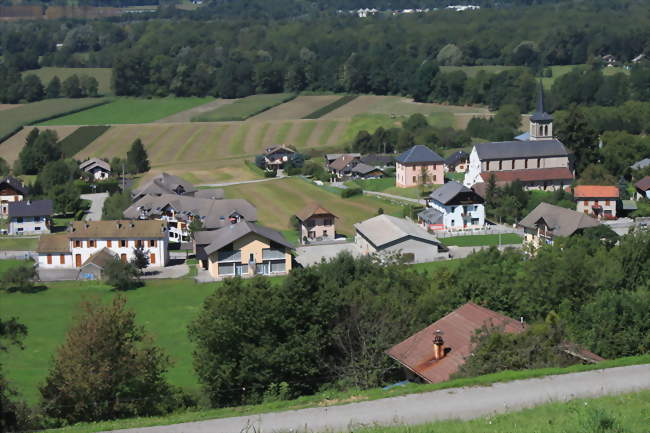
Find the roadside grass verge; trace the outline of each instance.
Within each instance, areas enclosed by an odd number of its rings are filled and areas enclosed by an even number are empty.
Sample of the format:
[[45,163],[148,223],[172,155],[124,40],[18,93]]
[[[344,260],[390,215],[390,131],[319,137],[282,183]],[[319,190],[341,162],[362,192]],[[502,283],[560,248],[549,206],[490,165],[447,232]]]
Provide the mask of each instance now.
[[61,82],[75,74],[79,77],[86,75],[93,77],[98,81],[98,93],[101,95],[108,95],[112,93],[110,86],[112,69],[110,68],[79,68],[57,67],[44,67],[39,69],[29,70],[22,72],[23,77],[30,74],[37,75],[45,88],[54,76],[58,76]]
[[345,182],[345,186],[356,186],[361,187],[365,191],[369,191],[382,192],[387,189],[395,186],[395,177],[385,177],[378,179],[356,179],[351,181]]
[[99,125],[95,126],[83,126],[78,128],[71,134],[59,142],[59,144],[65,158],[70,158],[82,150],[92,142],[99,137],[110,128],[110,126],[104,125]]
[[113,100],[108,104],[41,123],[44,125],[93,125],[149,123],[212,101],[215,98],[207,97],[195,97],[179,98],[175,97],[146,99],[142,98],[120,97]]
[[308,115],[303,117],[303,119],[317,119],[345,105],[358,97],[358,95],[345,95],[339,99],[327,105],[316,110]]
[[3,141],[26,125],[42,122],[55,118],[106,104],[109,100],[105,98],[81,98],[77,99],[63,98],[57,98],[40,101],[23,105],[12,109],[0,111],[0,142]]
[[279,94],[265,94],[249,96],[238,100],[231,104],[221,106],[211,111],[199,115],[192,118],[192,122],[207,122],[230,121],[243,121],[254,115],[258,114],[282,103],[287,102],[296,97],[296,94],[290,93],[283,93]]
[[522,237],[513,233],[507,233],[499,235],[500,234],[476,235],[457,236],[438,239],[446,246],[459,246],[463,247],[480,246],[495,246],[499,245],[499,239],[501,245],[521,244],[523,241]]
[[[382,388],[375,388],[367,390],[350,390],[342,392],[330,391],[286,401],[279,401],[261,404],[177,413],[162,417],[136,418],[88,424],[79,424],[58,430],[48,430],[49,432],[76,433],[88,433],[101,431],[162,425],[167,425],[204,420],[301,409],[316,407],[339,405],[439,390],[471,386],[489,386],[495,383],[586,371],[625,366],[650,363],[650,355],[644,355],[600,362],[599,364],[579,365],[563,368],[549,368],[533,370],[508,371],[470,378],[456,379],[436,384],[417,384],[411,383],[386,390]],[[509,432],[512,430],[493,430],[500,432]],[[478,432],[483,430],[465,430],[469,432]],[[537,430],[517,430],[528,432]],[[648,391],[642,394],[649,395]]]
[[0,239],[0,251],[34,251],[38,244],[39,238],[12,237],[6,236],[2,236]]

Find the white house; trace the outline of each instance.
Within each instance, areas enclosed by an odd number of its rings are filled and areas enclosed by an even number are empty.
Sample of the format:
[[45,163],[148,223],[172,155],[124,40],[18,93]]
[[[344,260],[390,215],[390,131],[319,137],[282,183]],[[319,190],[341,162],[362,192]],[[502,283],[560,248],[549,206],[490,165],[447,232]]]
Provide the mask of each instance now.
[[95,180],[105,180],[111,176],[111,167],[109,163],[100,159],[96,158],[92,158],[87,160],[80,163],[79,166],[80,170],[85,172],[90,173]]
[[37,234],[50,233],[51,217],[53,210],[53,201],[49,200],[23,201],[8,203],[9,231],[9,235]]
[[169,240],[166,223],[160,221],[144,220],[117,220],[113,221],[76,221],[72,223],[68,231],[64,233],[41,236],[37,250],[39,258],[39,267],[44,269],[57,268],[76,268],[81,269],[99,253],[103,254],[107,251],[123,262],[131,261],[134,257],[134,249],[141,247],[148,256],[151,267],[165,267],[169,260],[168,247]]
[[434,191],[426,198],[427,208],[418,214],[418,219],[420,224],[427,229],[436,230],[442,229],[451,230],[455,230],[471,228],[482,228],[485,224],[485,213],[484,200],[472,190],[455,181],[447,183]]

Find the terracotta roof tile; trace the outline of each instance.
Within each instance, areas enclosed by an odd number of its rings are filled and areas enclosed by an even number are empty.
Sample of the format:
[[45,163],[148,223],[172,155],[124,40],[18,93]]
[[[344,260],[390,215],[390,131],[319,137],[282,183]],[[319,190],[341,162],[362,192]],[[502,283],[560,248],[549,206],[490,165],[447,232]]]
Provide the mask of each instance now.
[[619,198],[619,191],[618,187],[614,186],[586,185],[579,185],[574,187],[574,198]]

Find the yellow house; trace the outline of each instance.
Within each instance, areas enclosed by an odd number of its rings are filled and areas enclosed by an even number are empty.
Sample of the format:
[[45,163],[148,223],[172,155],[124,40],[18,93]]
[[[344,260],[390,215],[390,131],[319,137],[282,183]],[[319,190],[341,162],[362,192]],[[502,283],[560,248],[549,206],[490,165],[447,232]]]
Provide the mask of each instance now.
[[213,231],[207,231],[195,233],[196,254],[202,265],[214,279],[220,279],[234,276],[251,277],[257,275],[280,275],[288,273],[292,267],[292,258],[291,251],[294,247],[278,231],[244,221]]

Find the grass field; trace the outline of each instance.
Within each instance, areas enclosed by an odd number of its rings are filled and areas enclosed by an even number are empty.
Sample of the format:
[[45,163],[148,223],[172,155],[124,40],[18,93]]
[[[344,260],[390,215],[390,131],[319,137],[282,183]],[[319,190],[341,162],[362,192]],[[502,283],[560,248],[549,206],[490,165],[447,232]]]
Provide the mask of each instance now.
[[337,216],[337,232],[347,235],[353,234],[353,224],[376,215],[379,208],[383,208],[386,214],[396,215],[401,214],[401,208],[387,201],[367,196],[357,196],[343,200],[337,195],[304,180],[299,178],[288,178],[253,184],[244,184],[225,187],[226,198],[245,198],[257,207],[259,223],[280,230],[289,230],[289,218],[308,204],[314,201],[319,203]]
[[[62,115],[78,111],[104,103],[107,100],[103,98],[88,98],[74,99],[61,98],[57,99],[50,99],[23,105],[16,108],[0,111],[0,140],[3,140],[22,126],[31,124]],[[0,145],[0,154],[4,155],[4,149]]]
[[[587,65],[564,65],[560,66],[551,66],[552,72],[553,72],[552,77],[546,77],[542,78],[542,82],[545,89],[550,89],[557,78],[572,71],[575,68],[580,67],[584,67]],[[604,75],[607,76],[613,75],[619,73],[629,74],[629,70],[627,70],[621,67],[606,67],[602,69]]]
[[65,158],[69,158],[75,155],[108,130],[109,126],[103,125],[96,125],[94,126],[84,126],[80,127],[60,141],[59,144]]
[[389,194],[396,195],[404,197],[417,199],[421,198],[420,193],[420,188],[416,187],[410,188],[399,188],[395,186],[395,177],[386,177],[379,179],[358,179],[344,183],[349,186],[358,186],[367,191],[383,192]]
[[245,120],[252,116],[263,112],[294,98],[295,94],[285,93],[280,94],[262,94],[249,96],[238,100],[233,103],[219,107],[214,110],[204,113],[192,118],[192,121],[199,122],[239,121]]
[[111,80],[111,68],[76,68],[54,67],[44,67],[39,69],[24,71],[22,75],[33,74],[39,77],[45,88],[54,76],[58,76],[62,83],[67,78],[75,74],[79,76],[84,75],[88,75],[94,77],[98,82],[98,91],[100,95],[108,95],[112,93],[110,86]]
[[[20,152],[25,144],[26,138],[34,127],[32,126],[26,126],[6,140],[0,143],[0,155],[11,165],[17,159]],[[79,127],[75,126],[58,126],[56,127],[48,127],[57,133],[59,140],[63,139],[75,131]]]
[[38,244],[38,238],[12,237],[4,236],[0,238],[0,251],[31,251],[35,250]]
[[195,97],[181,98],[163,98],[145,99],[120,97],[105,105],[41,123],[43,125],[94,125],[117,124],[135,124],[152,122],[169,116],[178,112],[184,111],[193,107],[207,103],[215,99],[210,97],[204,98]]
[[347,104],[358,97],[358,95],[346,95],[332,101],[328,104],[319,108],[303,117],[306,119],[316,119],[321,117]]
[[454,236],[455,237],[440,238],[440,240],[444,245],[451,246],[494,246],[499,245],[499,238],[501,245],[521,244],[523,240],[519,235],[512,233],[507,233],[500,236],[498,234],[480,235]]
[[469,77],[473,77],[477,75],[479,71],[484,71],[490,73],[494,73],[496,74],[508,70],[512,70],[519,69],[522,67],[516,66],[494,65],[485,65],[481,66],[441,66],[440,70],[445,73],[461,70]]
[[308,96],[301,95],[283,104],[278,105],[250,118],[250,120],[266,121],[271,120],[287,120],[307,118],[309,114],[326,106],[333,102],[341,98],[336,95]]

